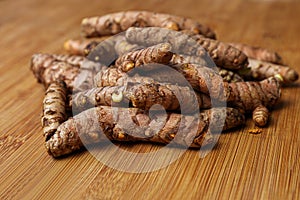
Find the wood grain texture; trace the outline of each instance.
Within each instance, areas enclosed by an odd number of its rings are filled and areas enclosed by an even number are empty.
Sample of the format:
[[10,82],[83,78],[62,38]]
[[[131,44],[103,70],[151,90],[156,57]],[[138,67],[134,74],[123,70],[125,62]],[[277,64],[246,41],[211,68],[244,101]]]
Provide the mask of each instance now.
[[[110,12],[125,10],[144,10],[164,12],[190,17],[211,26],[216,32],[219,39],[228,42],[241,42],[270,48],[280,53],[287,64],[300,71],[300,42],[299,38],[300,26],[300,2],[296,0],[272,0],[264,1],[254,0],[214,1],[206,0],[196,1],[192,0],[178,1],[167,0],[139,1],[122,0],[116,1],[104,0],[100,1],[94,0],[87,1],[73,0],[60,1],[56,0],[48,1],[26,0],[15,1],[1,0],[0,5],[0,89],[1,93],[0,104],[0,199],[200,199],[300,199],[300,162],[298,157],[300,153],[300,134],[299,130],[300,118],[300,95],[299,82],[283,90],[281,102],[272,113],[272,117],[269,127],[261,129],[261,134],[248,134],[249,130],[255,127],[250,119],[244,128],[232,131],[221,135],[218,145],[205,157],[201,159],[198,151],[188,151],[179,159],[165,168],[150,173],[131,173],[115,170],[104,165],[87,152],[83,152],[58,160],[52,159],[45,151],[40,120],[44,90],[35,80],[29,69],[29,61],[32,54],[38,52],[63,53],[62,44],[66,39],[79,37],[80,22],[83,17],[106,14]],[[120,145],[124,150],[135,152],[146,152],[158,150],[161,146],[137,144],[135,145]],[[164,157],[150,162],[164,162]],[[152,163],[136,163],[140,166]]]

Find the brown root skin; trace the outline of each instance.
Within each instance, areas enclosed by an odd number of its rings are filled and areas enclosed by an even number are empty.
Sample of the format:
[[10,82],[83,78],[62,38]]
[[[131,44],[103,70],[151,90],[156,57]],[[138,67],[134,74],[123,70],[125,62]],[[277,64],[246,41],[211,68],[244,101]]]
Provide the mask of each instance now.
[[[60,125],[54,135],[47,141],[45,145],[49,154],[55,157],[66,155],[80,149],[83,145],[94,144],[103,141],[107,138],[110,140],[125,142],[132,141],[144,141],[167,144],[171,142],[178,145],[194,147],[198,148],[207,144],[211,144],[214,140],[210,132],[224,130],[238,126],[243,124],[245,120],[244,116],[235,109],[231,108],[221,109],[223,108],[216,108],[209,110],[202,110],[198,117],[182,115],[174,113],[163,114],[155,113],[155,120],[151,120],[147,112],[134,108],[116,108],[101,106],[100,107],[92,108],[77,115]],[[221,118],[225,119],[224,125],[219,123]],[[118,117],[115,116],[117,113]]]
[[94,43],[93,41],[85,40],[80,40],[70,39],[66,41],[65,40],[63,47],[64,45],[64,48],[68,53],[72,55],[76,55],[85,56],[86,54],[85,49],[93,43]]
[[249,59],[249,64],[250,70],[248,74],[249,79],[260,80],[274,76],[278,74],[283,78],[283,83],[285,84],[289,84],[298,80],[299,76],[297,72],[293,69],[290,67],[282,65],[275,64],[258,60],[254,59]]
[[255,108],[253,112],[252,117],[253,120],[257,126],[262,127],[267,125],[268,119],[270,114],[267,108],[263,106],[259,106]]
[[43,129],[43,135],[46,139],[46,140],[54,134],[57,129],[59,125],[67,119],[66,108],[67,90],[64,83],[62,82],[53,82],[55,83],[51,83],[45,93],[45,97],[43,101],[43,115],[41,121]]
[[218,68],[218,74],[222,77],[224,82],[230,82],[228,83],[235,82],[244,82],[244,80],[239,74],[232,71],[220,68]]
[[197,41],[209,54],[214,61],[217,66],[223,68],[231,70],[239,70],[247,67],[248,63],[248,57],[243,52],[236,48],[228,44],[219,41],[206,38],[198,37]]
[[214,68],[215,65],[212,60],[210,64],[208,64],[209,62],[208,60],[203,58],[204,57],[188,55],[182,54],[178,54],[174,53],[172,59],[171,58],[170,63],[171,65],[184,64],[196,64],[202,66],[206,66],[210,68]]
[[229,96],[227,101],[229,106],[236,107],[247,112],[253,112],[253,119],[257,126],[263,126],[267,123],[269,115],[267,108],[272,108],[276,104],[280,97],[281,93],[281,80],[275,77],[272,77],[259,82],[248,82],[230,83],[228,86],[229,92],[230,90]]
[[73,89],[73,82],[76,77],[79,73],[79,66],[75,66],[68,63],[67,62],[59,61],[49,54],[35,54],[32,56],[31,63],[31,69],[33,72],[38,81],[40,82],[47,88],[51,83],[59,81],[64,81],[66,84],[68,89],[71,90]]
[[178,54],[182,54],[199,57],[206,61],[206,66],[215,66],[215,64],[211,62],[211,60],[208,54],[201,45],[198,45],[198,42],[190,36],[177,31],[173,31],[165,29],[155,27],[147,28],[141,28],[131,27],[126,30],[125,36],[128,42],[135,44],[148,47],[162,43],[169,43],[172,48],[172,52]]
[[216,99],[220,101],[226,101],[228,94],[226,93],[230,92],[226,90],[226,87],[228,83],[224,82],[222,78],[217,72],[210,68],[205,67],[194,64],[180,64],[176,65],[172,65],[172,67],[182,74],[191,85],[194,89],[205,94],[209,94],[211,98]]
[[174,52],[178,54],[187,54],[191,56],[197,57],[197,60],[201,59],[207,63],[203,66],[214,66],[214,63],[211,63],[210,58],[211,57],[217,66],[228,69],[233,70],[238,70],[247,67],[248,63],[247,56],[241,51],[228,44],[218,41],[202,37],[196,37],[188,35],[181,32],[171,31],[159,28],[151,27],[153,28],[140,28],[130,27],[126,32],[126,37],[129,42],[134,43],[141,45],[147,46],[151,46],[159,43],[166,42],[170,43]]
[[[72,100],[73,109],[81,111],[91,107],[104,105],[105,106],[110,106],[113,104],[118,107],[118,103],[125,104],[129,105],[129,101],[133,107],[138,108],[145,110],[153,109],[152,105],[153,106],[157,104],[162,106],[165,109],[170,111],[175,110],[180,110],[186,114],[189,113],[193,113],[199,111],[199,108],[202,107],[201,103],[202,98],[207,101],[205,97],[201,97],[200,94],[197,94],[188,87],[183,87],[175,85],[155,83],[154,79],[152,83],[139,82],[133,83],[134,82],[129,83],[125,86],[110,86],[98,88],[93,88],[89,90],[77,93],[73,95]],[[209,103],[205,102],[206,106]]]
[[277,53],[273,51],[261,47],[257,47],[239,43],[230,43],[230,45],[231,45],[238,49],[242,51],[250,58],[273,63],[278,64],[283,64],[283,62],[281,56]]
[[51,83],[58,81],[64,81],[69,91],[80,91],[84,90],[93,86],[93,78],[97,71],[104,67],[98,63],[95,63],[86,59],[86,58],[79,56],[62,55],[52,54],[54,55],[46,54],[33,54],[31,61],[31,69],[38,80],[40,82],[47,88]]
[[168,64],[172,58],[173,54],[171,51],[171,45],[167,43],[164,43],[156,45],[147,48],[127,53],[121,56],[116,60],[115,65],[121,70],[125,72],[127,72],[136,67],[137,67],[153,63],[162,64]]
[[108,14],[103,16],[97,17],[84,18],[81,23],[81,28],[82,32],[85,37],[94,37],[106,35],[113,35],[125,31],[131,27],[158,27],[171,29],[176,31],[181,30],[189,30],[193,32],[201,34],[209,38],[215,39],[216,37],[215,33],[208,27],[197,22],[191,19],[172,15],[169,14],[157,13],[146,11],[127,11],[121,12]]

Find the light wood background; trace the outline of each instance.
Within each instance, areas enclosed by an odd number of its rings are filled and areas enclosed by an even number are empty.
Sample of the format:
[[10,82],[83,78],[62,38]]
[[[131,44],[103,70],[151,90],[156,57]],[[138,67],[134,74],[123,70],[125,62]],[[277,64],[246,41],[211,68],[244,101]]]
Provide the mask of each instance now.
[[[40,121],[44,91],[42,86],[38,84],[29,69],[30,56],[35,52],[63,53],[62,44],[67,39],[80,36],[80,22],[83,17],[105,14],[111,12],[125,10],[148,10],[175,14],[193,18],[209,25],[216,30],[219,39],[228,42],[241,42],[270,48],[280,53],[287,64],[300,71],[300,2],[289,0],[235,0],[231,1],[219,0],[186,0],[182,1],[162,0],[135,1],[129,0],[92,0],[82,1],[78,0],[52,1],[24,0],[16,1],[0,0],[0,92],[0,199],[221,199],[300,199],[300,163],[299,159],[300,149],[300,134],[299,130],[300,116],[300,95],[299,82],[283,90],[281,102],[272,113],[272,117],[269,127],[261,129],[262,133],[257,135],[247,133],[255,126],[248,120],[245,127],[221,135],[217,147],[205,157],[201,159],[198,151],[188,151],[179,159],[165,168],[150,173],[127,173],[110,168],[104,165],[87,152],[83,152],[58,160],[52,159],[45,151]],[[157,150],[158,146],[137,144],[122,147],[128,151],[145,152]],[[151,162],[162,162],[162,158]]]

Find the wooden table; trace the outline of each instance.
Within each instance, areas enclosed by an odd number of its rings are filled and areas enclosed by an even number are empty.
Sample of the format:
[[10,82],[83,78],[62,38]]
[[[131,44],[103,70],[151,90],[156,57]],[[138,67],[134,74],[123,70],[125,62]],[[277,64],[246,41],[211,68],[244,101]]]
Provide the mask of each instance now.
[[[35,52],[63,53],[62,43],[67,39],[80,36],[80,22],[83,17],[104,14],[111,12],[125,10],[149,10],[191,17],[209,25],[216,30],[219,39],[226,42],[240,42],[267,47],[280,53],[287,64],[300,71],[300,42],[299,38],[300,26],[300,2],[296,0],[236,0],[232,1],[190,0],[181,1],[163,0],[140,1],[120,0],[116,1],[106,0],[99,1],[95,0],[86,1],[74,0],[61,1],[57,0],[46,1],[28,0],[13,1],[4,0],[0,2],[0,89],[1,93],[0,104],[0,199],[171,199],[257,199],[300,199],[300,162],[298,157],[300,153],[299,110],[300,93],[299,82],[283,89],[281,101],[272,113],[271,121],[268,127],[261,129],[262,134],[249,134],[249,130],[255,127],[249,119],[245,127],[221,135],[217,146],[205,158],[199,158],[199,151],[188,151],[173,163],[162,169],[147,173],[134,173],[124,172],[105,166],[86,151],[61,159],[53,159],[45,151],[40,122],[41,111],[44,89],[36,81],[29,69],[30,56]],[[153,151],[157,149],[156,145],[137,144],[122,147],[128,151],[141,152]],[[151,162],[161,162],[162,158]]]

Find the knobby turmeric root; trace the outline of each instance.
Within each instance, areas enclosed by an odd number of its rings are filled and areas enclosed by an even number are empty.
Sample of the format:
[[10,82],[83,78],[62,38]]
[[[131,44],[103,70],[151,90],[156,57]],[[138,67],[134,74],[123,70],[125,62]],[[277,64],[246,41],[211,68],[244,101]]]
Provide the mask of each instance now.
[[167,28],[178,31],[179,30],[189,30],[203,35],[209,38],[215,39],[216,35],[210,28],[195,21],[191,19],[172,15],[168,14],[157,13],[146,11],[127,11],[121,12],[108,14],[103,16],[97,17],[83,18],[81,25],[81,29],[84,36],[89,37],[93,37],[107,35],[113,35],[122,32],[126,30],[130,27],[158,27]]
[[267,108],[272,108],[276,104],[280,97],[281,93],[281,87],[280,87],[282,80],[280,77],[271,77],[259,82],[250,82],[229,83],[226,88],[230,91],[228,97],[227,102],[229,106],[237,107],[247,112],[252,112],[253,119],[256,125],[261,126],[265,126],[267,123],[269,115],[269,112]]
[[[196,67],[196,65],[188,65],[172,66],[184,75],[194,89],[209,96],[207,97],[205,102],[211,102],[211,99],[221,102],[226,102],[229,106],[238,108],[248,113],[252,112],[254,117],[256,111],[254,110],[258,107],[272,108],[280,98],[282,78],[278,77],[273,77],[257,82],[250,81],[248,82],[238,82],[232,83],[224,82],[223,80],[216,72],[209,68],[203,67]],[[130,80],[133,82],[145,82],[149,81],[149,77],[139,80],[139,77],[131,77],[117,69],[111,68],[97,74],[95,83],[100,87],[107,86],[124,85]],[[264,126],[265,124],[256,120],[255,123]],[[265,118],[269,118],[267,112],[264,113]],[[207,106],[212,104],[206,103]],[[201,100],[202,104],[205,101]],[[164,83],[163,81],[159,83]]]
[[165,84],[160,84],[153,81],[152,83],[136,82],[127,83],[126,86],[111,86],[96,88],[92,88],[92,89],[74,94],[72,98],[72,103],[73,109],[81,111],[91,107],[103,105],[108,106],[118,106],[119,102],[122,106],[125,102],[125,105],[129,106],[129,102],[134,108],[139,108],[145,110],[149,110],[153,106],[157,104],[162,106],[165,109],[170,111],[179,110],[183,113],[193,113],[199,111],[199,107],[201,107],[202,101],[201,103],[202,97],[194,92],[188,87],[184,87],[175,85]]
[[230,45],[231,45],[245,53],[249,58],[251,58],[259,60],[273,63],[278,64],[283,64],[282,58],[279,55],[279,54],[273,51],[260,47],[256,47],[244,44],[238,43],[230,43]]
[[295,70],[290,67],[282,65],[275,64],[267,62],[257,60],[253,59],[249,59],[249,65],[250,69],[248,74],[247,76],[251,79],[258,80],[262,80],[266,78],[274,76],[278,74],[282,76],[284,84],[289,84],[298,80],[299,75],[298,74]]
[[83,57],[79,56],[62,55],[52,54],[54,55],[46,54],[33,54],[31,61],[31,69],[38,81],[42,83],[46,88],[52,83],[58,81],[64,81],[69,91],[80,91],[85,90],[93,86],[94,77],[98,71],[105,66],[101,65],[101,64],[90,61]]
[[[126,33],[126,37],[129,42],[134,43],[145,46],[151,46],[156,44],[161,43],[167,42],[171,44],[174,53],[182,54],[186,54],[194,56],[199,56],[208,61],[210,55],[213,60],[217,66],[224,68],[236,70],[246,67],[248,63],[246,55],[241,51],[235,48],[230,45],[214,40],[206,38],[199,37],[197,40],[190,36],[186,34],[179,32],[154,27],[150,28],[138,28],[132,27],[127,29]],[[213,65],[207,61],[207,67]]]
[[[83,144],[87,145],[105,141],[107,139],[114,141],[128,141],[132,142],[137,141],[144,141],[167,144],[173,141],[173,144],[194,147],[200,147],[212,143],[214,139],[211,132],[229,129],[243,124],[245,120],[244,116],[238,110],[231,108],[216,108],[208,110],[203,110],[198,116],[184,115],[173,113],[164,114],[156,113],[154,117],[150,118],[147,112],[134,108],[119,108],[100,106],[101,107],[92,108],[82,112],[60,125],[54,135],[46,141],[46,147],[49,154],[55,157],[57,157],[71,153],[83,147]],[[225,119],[224,126],[219,123],[221,119]]]
[[167,43],[161,43],[163,44],[158,44],[147,48],[131,52],[128,53],[121,56],[116,60],[115,65],[117,67],[121,70],[125,72],[127,72],[132,69],[136,67],[153,63],[164,64],[168,64],[172,58],[173,54],[170,50],[171,50],[171,45]]
[[69,89],[72,90],[73,88],[73,83],[76,77],[79,73],[79,66],[75,65],[72,65],[66,62],[56,60],[52,55],[46,54],[35,54],[32,56],[31,63],[31,69],[33,72],[38,81],[43,84],[46,89],[52,83],[58,81],[64,81]]
[[46,91],[44,100],[43,101],[43,115],[41,121],[43,129],[43,135],[46,139],[47,140],[54,134],[57,129],[59,125],[67,119],[66,109],[67,91],[67,90],[64,83],[62,82],[53,82],[55,83],[51,83]]

